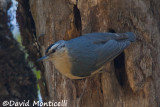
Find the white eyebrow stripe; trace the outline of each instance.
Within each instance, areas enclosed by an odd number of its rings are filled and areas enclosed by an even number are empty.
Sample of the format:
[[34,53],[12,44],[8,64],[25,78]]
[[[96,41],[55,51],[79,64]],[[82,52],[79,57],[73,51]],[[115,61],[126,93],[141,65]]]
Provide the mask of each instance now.
[[57,47],[58,45],[59,44],[55,44],[48,50],[51,50]]

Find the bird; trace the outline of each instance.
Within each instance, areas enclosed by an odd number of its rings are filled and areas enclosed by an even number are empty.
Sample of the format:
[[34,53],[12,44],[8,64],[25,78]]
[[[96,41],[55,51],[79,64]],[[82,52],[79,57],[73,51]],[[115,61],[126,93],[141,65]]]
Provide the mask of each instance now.
[[47,48],[44,56],[38,59],[38,61],[46,60],[47,61],[51,61],[54,65],[57,70],[63,75],[71,79],[81,79],[92,76],[93,75],[102,71],[105,67],[106,63],[111,61],[115,58],[127,48],[131,43],[136,41],[136,36],[133,32],[119,33],[100,32],[96,32],[94,33],[84,34],[84,35],[68,40],[59,40],[59,41],[52,44]]

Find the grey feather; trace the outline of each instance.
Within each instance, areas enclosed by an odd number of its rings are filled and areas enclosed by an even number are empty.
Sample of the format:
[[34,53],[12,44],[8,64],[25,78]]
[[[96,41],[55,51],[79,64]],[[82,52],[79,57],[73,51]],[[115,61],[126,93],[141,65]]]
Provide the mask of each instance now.
[[81,77],[85,76],[89,76],[91,73],[92,72],[93,72],[91,68],[93,68],[94,65],[96,61],[96,56],[94,51],[95,47],[96,46],[93,46],[91,42],[84,40],[86,38],[82,38],[79,40],[72,40],[66,43],[67,49],[68,47],[69,56],[73,56],[71,57],[70,57],[72,64],[73,65],[74,65],[71,72],[72,72],[73,75],[77,76],[81,76]]
[[107,62],[112,60],[121,53],[124,49],[128,47],[130,43],[130,41],[119,41],[121,42],[114,40],[110,40],[101,47],[96,49],[96,52],[98,55],[96,62],[95,67],[99,67],[106,63]]

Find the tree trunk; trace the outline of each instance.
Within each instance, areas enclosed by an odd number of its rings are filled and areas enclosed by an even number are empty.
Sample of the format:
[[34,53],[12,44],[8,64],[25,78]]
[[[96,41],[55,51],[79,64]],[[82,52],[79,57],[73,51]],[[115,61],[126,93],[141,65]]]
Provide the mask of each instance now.
[[[9,18],[7,14],[7,12],[10,7],[12,3],[11,0],[0,0],[0,106],[8,106],[9,102],[6,101],[24,102],[24,101],[28,102],[29,101],[31,105],[33,101],[33,100],[37,100],[37,86],[36,79],[31,69],[28,64],[25,60],[25,55],[23,51],[21,50],[19,45],[17,41],[14,39],[10,29],[8,25],[10,19]],[[11,106],[14,103],[12,102]]]
[[[68,40],[87,33],[96,32],[134,32],[137,37],[137,41],[130,46],[120,55],[112,62],[107,64],[106,68],[106,72],[84,79],[80,80],[71,80],[67,78],[62,75],[55,69],[53,63],[44,61],[40,66],[44,66],[42,75],[43,75],[47,89],[44,93],[49,93],[47,94],[43,94],[43,99],[48,101],[52,100],[56,101],[67,100],[67,106],[70,107],[138,107],[156,107],[160,106],[160,92],[159,94],[160,86],[160,40],[160,7],[160,2],[157,0],[145,0],[147,1],[139,0],[29,0],[29,4],[31,13],[30,19],[32,16],[35,24],[36,38],[40,47],[40,52],[43,55],[48,46],[53,43],[61,39]],[[23,36],[27,38],[26,30],[22,27],[23,23],[20,23],[21,28],[21,32],[23,32]],[[26,3],[21,1],[19,8]],[[26,11],[29,11],[29,8],[22,8]],[[38,35],[46,34],[43,36],[38,36]],[[21,17],[26,17],[22,15]],[[25,19],[23,21],[27,22]],[[32,47],[34,45],[29,45]],[[31,54],[36,56],[36,54]],[[25,46],[29,46],[28,44]]]

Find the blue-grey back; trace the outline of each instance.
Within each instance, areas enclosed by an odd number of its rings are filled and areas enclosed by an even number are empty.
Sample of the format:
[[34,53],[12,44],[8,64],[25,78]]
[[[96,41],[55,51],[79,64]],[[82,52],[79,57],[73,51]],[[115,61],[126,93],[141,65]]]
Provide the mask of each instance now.
[[66,42],[66,47],[68,48],[69,56],[73,56],[71,58],[71,60],[73,63],[72,73],[75,75],[81,75],[82,77],[85,76],[89,75],[96,70],[105,64],[106,62],[111,60],[117,56],[127,47],[128,47],[132,40],[133,42],[135,38],[133,34],[132,33],[128,33],[129,35],[124,34],[108,33],[90,33],[92,34],[87,34],[83,36],[67,41]]

